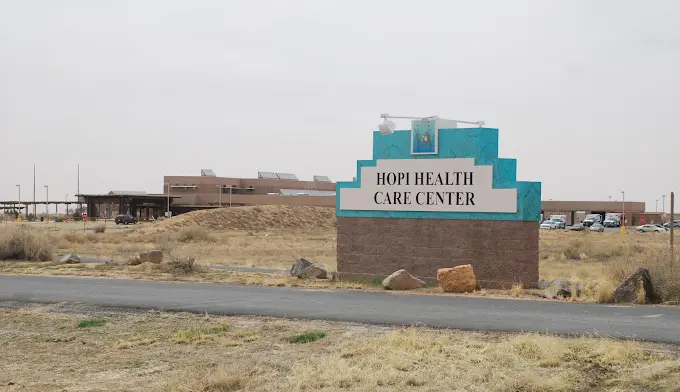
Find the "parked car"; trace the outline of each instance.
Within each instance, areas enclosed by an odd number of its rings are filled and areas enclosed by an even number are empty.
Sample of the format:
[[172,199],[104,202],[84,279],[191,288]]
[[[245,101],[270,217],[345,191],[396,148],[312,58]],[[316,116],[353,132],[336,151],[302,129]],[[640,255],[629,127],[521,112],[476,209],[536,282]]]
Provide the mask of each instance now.
[[550,220],[546,220],[540,224],[540,229],[553,229],[555,225],[556,224],[552,221]]
[[553,224],[553,228],[556,229],[566,229],[566,223],[565,221],[561,219],[553,218],[551,220]]
[[[677,220],[673,222],[674,229],[675,228],[680,228],[680,220]],[[670,229],[670,222],[668,222],[663,225],[665,228]]]
[[602,219],[601,215],[597,214],[587,214],[585,218],[583,222],[582,222],[584,226],[588,227],[595,223],[599,223],[603,220]]
[[601,223],[595,222],[597,223],[593,223],[589,228],[590,231],[604,232],[604,227]]
[[618,218],[612,217],[608,217],[610,218],[605,219],[603,223],[603,226],[608,227],[619,227],[621,226],[620,221]]
[[666,227],[661,224],[654,224],[654,225],[663,229],[665,230],[663,231],[669,230],[669,227]]
[[579,223],[577,224],[575,224],[569,227],[569,230],[574,231],[583,231],[585,230],[585,226],[583,224]]
[[115,221],[117,225],[121,224],[125,224],[126,225],[132,223],[130,224],[135,224],[139,221],[138,220],[137,218],[131,215],[127,214],[124,214],[116,216]]
[[644,225],[638,226],[637,225],[636,230],[640,232],[665,232],[665,229],[657,226],[653,224],[646,224]]

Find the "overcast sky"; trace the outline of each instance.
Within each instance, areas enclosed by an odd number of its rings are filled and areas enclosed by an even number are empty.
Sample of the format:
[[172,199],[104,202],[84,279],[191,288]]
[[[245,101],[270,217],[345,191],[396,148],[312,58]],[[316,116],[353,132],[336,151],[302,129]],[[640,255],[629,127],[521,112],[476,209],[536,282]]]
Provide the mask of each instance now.
[[[211,168],[220,176],[255,177],[257,171],[291,172],[306,180],[316,173],[336,180],[352,180],[358,159],[371,159],[371,131],[377,128],[380,113],[486,121],[489,127],[500,128],[500,156],[518,159],[518,179],[543,182],[543,200],[620,200],[622,188],[628,200],[647,201],[647,210],[654,211],[656,199],[672,190],[680,191],[680,162],[670,156],[680,149],[677,114],[680,103],[680,30],[677,26],[680,1],[563,0],[431,1],[274,1],[190,1],[0,0],[0,200],[17,199],[16,183],[21,185],[23,199],[32,199],[33,163],[37,168],[37,200],[44,200],[46,184],[52,199],[75,195],[78,163],[81,192],[107,192],[112,189],[162,192],[163,175],[198,175],[201,168]],[[402,121],[398,128],[407,129],[410,123]]]

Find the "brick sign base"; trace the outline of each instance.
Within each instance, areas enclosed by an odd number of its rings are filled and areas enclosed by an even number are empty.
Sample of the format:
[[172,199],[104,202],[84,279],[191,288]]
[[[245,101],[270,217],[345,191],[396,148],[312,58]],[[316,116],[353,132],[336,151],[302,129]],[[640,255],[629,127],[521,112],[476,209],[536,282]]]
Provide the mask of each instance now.
[[339,279],[347,281],[366,281],[384,278],[399,269],[404,269],[427,282],[436,282],[436,269],[465,264],[472,264],[480,288],[510,288],[513,284],[520,283],[526,288],[535,288],[538,281],[538,268],[539,260],[538,247],[539,225],[534,221],[504,221],[482,220],[370,218],[337,217],[337,258]]

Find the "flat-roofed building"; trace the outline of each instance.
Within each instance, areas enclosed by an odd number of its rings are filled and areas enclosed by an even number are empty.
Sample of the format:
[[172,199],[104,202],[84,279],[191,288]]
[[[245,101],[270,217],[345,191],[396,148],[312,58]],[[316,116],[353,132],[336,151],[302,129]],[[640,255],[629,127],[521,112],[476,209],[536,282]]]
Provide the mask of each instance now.
[[273,204],[335,206],[335,199],[336,185],[327,176],[317,175],[310,181],[300,180],[295,174],[278,172],[258,172],[257,178],[218,177],[212,170],[203,169],[200,176],[163,176],[163,191],[173,196],[173,200],[171,207],[174,214],[182,213],[195,210],[223,206],[262,205]]

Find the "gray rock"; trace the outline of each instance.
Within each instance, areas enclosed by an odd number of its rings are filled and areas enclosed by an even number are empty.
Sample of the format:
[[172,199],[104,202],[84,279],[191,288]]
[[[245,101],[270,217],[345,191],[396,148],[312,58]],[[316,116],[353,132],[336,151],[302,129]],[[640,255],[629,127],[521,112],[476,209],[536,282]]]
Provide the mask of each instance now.
[[291,268],[290,275],[293,276],[298,276],[301,272],[307,268],[315,264],[303,258],[301,258],[295,262]]
[[307,268],[300,273],[297,277],[304,279],[327,279],[327,272],[321,265],[314,264]]
[[71,264],[76,263],[80,263],[81,261],[80,257],[76,254],[74,253],[70,253],[61,258],[60,262],[61,261],[63,263],[67,263]]
[[156,264],[158,264],[162,263],[163,259],[163,252],[159,250],[151,250],[144,252],[140,253],[139,257],[140,263],[148,262]]
[[539,280],[537,284],[538,288],[542,290],[547,288],[549,286],[550,282],[550,281],[545,280],[541,279],[543,280]]
[[327,271],[321,266],[305,259],[301,258],[293,265],[290,272],[291,276],[296,276],[303,279],[327,279]]
[[650,274],[648,270],[643,268],[639,268],[629,278],[616,288],[614,295],[615,302],[638,302],[638,290],[643,290],[644,292],[645,303],[657,303],[660,299],[656,294],[654,290]]
[[543,291],[543,297],[551,299],[565,298],[569,298],[573,296],[579,297],[581,293],[580,285],[572,285],[568,280],[560,279],[556,279],[547,284],[547,285]]
[[404,269],[401,269],[391,274],[382,281],[383,287],[390,290],[409,290],[423,287],[425,284],[425,282],[413,276]]

